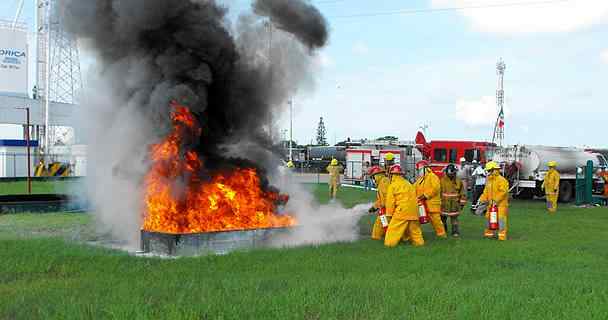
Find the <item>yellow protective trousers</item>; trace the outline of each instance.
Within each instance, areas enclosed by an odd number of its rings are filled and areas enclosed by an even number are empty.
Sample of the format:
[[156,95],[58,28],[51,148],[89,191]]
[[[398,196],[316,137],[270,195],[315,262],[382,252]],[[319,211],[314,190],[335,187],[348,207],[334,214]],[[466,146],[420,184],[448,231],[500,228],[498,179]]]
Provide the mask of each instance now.
[[440,212],[430,212],[429,214],[431,223],[437,236],[438,237],[443,238],[447,237],[447,235],[442,221]]
[[384,242],[385,246],[390,247],[396,247],[406,234],[410,241],[413,246],[424,246],[424,241],[419,222],[416,220],[409,220],[401,219],[394,217],[390,221],[389,225]]
[[330,181],[329,186],[329,191],[330,197],[331,199],[335,199],[336,197],[339,186],[339,185],[338,181]]
[[[498,219],[499,225],[498,236],[498,240],[507,240],[508,224],[508,208],[498,206]],[[486,228],[484,232],[484,236],[488,238],[495,237],[496,230],[490,230],[489,225],[490,210],[490,206],[489,206],[485,216],[486,220]]]
[[557,205],[558,199],[558,193],[546,193],[547,210],[548,210],[550,214],[556,213],[558,204]]
[[[376,217],[372,230],[371,238],[374,240],[382,240],[385,235],[385,232],[379,217]],[[390,226],[391,217],[390,216],[386,216]]]

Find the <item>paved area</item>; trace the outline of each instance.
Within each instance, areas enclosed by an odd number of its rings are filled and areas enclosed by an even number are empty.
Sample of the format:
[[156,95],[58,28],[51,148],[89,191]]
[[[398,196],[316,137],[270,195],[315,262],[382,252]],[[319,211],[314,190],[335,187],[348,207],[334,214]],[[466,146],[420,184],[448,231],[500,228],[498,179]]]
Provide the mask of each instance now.
[[329,174],[310,174],[294,173],[292,176],[294,181],[297,183],[328,183],[329,181]]

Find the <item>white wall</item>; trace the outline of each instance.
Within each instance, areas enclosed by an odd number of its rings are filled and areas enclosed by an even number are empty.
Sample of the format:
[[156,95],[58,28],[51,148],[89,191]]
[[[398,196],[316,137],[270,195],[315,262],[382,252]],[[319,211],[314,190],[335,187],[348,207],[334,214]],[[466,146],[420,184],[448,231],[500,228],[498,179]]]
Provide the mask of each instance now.
[[[2,146],[0,149],[0,177],[27,177],[27,148],[23,147],[6,147]],[[32,147],[30,150],[31,175],[34,176],[34,169],[37,163],[35,161],[35,156],[38,149]]]

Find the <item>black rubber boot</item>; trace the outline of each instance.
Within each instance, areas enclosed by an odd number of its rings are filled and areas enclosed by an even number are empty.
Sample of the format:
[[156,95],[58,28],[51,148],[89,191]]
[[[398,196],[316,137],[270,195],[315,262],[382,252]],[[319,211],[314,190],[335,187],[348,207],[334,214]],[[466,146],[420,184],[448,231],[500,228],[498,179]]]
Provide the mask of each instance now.
[[448,233],[447,216],[441,215],[442,225],[443,223],[444,229],[446,232],[447,235]]
[[459,225],[457,224],[453,224],[452,227],[452,237],[458,237],[460,236],[459,229]]

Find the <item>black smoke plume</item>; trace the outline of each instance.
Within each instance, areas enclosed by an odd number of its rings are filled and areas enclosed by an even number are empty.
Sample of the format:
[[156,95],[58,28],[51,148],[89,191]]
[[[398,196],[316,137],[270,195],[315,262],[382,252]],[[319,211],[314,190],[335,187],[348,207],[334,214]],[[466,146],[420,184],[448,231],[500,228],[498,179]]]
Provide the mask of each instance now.
[[293,34],[305,44],[312,48],[316,48],[324,46],[328,37],[328,32],[325,19],[315,7],[308,3],[301,1],[277,0],[258,0],[253,5],[255,13],[261,16],[269,17],[272,23],[282,30]]
[[[290,74],[289,68],[295,66],[300,73],[310,74],[309,63],[305,59],[327,43],[328,31],[326,20],[315,7],[302,0],[259,0],[252,4],[253,14],[239,18],[234,29],[227,17],[228,9],[211,0],[64,0],[61,12],[63,20],[69,31],[89,44],[97,54],[103,76],[111,81],[111,92],[100,92],[96,94],[108,94],[125,103],[125,108],[136,110],[154,127],[159,139],[167,132],[170,124],[170,101],[174,100],[189,107],[197,116],[203,127],[202,135],[196,149],[202,157],[206,168],[211,171],[224,168],[227,163],[235,166],[254,165],[258,168],[267,167],[264,151],[272,149],[270,122],[285,105],[288,98],[294,93],[302,79]],[[275,41],[289,42],[293,49],[285,49],[264,60],[259,58],[268,41],[262,19],[268,19],[275,27]],[[260,156],[239,157],[238,155],[226,156],[227,146],[248,140],[247,149]],[[310,75],[297,75],[304,78]],[[292,34],[287,37],[280,34]]]

